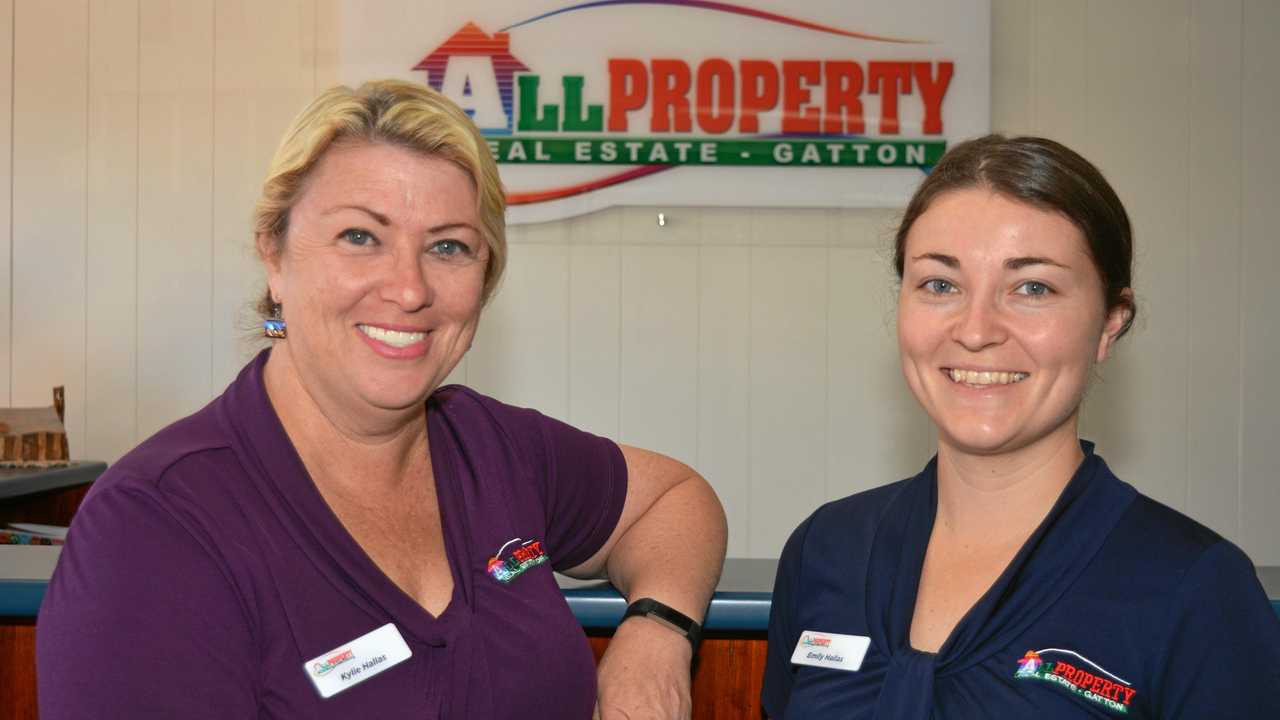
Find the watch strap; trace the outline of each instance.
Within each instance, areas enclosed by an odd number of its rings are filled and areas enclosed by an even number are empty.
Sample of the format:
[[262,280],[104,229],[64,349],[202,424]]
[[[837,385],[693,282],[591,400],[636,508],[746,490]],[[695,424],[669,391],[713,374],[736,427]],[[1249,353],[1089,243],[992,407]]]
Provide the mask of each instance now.
[[639,598],[628,606],[622,620],[639,615],[649,617],[685,636],[689,641],[696,656],[702,635],[702,629],[701,625],[688,616],[652,598]]

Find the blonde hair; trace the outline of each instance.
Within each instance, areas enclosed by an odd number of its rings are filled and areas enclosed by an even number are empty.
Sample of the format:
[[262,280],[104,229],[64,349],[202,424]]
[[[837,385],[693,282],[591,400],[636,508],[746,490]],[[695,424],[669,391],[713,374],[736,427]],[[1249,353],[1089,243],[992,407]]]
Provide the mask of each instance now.
[[[423,85],[399,80],[368,81],[355,90],[339,85],[323,92],[294,119],[273,157],[254,212],[254,230],[257,236],[271,239],[275,253],[280,251],[288,230],[290,212],[317,162],[335,142],[350,140],[382,142],[453,162],[470,176],[475,186],[482,234],[490,249],[482,298],[487,302],[502,275],[506,260],[505,199],[497,168],[485,140],[466,113],[443,95]],[[258,305],[258,312],[270,317],[273,303],[268,290]]]

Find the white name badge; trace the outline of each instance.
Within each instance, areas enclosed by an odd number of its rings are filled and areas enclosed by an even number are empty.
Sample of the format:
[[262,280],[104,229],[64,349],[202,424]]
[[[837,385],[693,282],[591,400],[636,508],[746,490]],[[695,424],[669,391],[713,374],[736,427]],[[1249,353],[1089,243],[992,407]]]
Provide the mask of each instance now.
[[412,653],[394,624],[389,623],[304,663],[304,671],[311,680],[322,697],[328,698],[378,674],[408,659]]
[[870,638],[866,636],[849,635],[819,632],[806,630],[802,632],[791,659],[792,664],[805,665],[850,671],[859,671],[870,644]]

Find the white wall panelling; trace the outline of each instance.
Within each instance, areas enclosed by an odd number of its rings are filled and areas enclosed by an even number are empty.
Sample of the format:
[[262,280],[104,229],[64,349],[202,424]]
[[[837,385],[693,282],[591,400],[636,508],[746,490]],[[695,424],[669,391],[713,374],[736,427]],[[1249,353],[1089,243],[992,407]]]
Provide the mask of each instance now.
[[88,93],[88,3],[84,0],[51,3],[17,0],[14,13],[12,165],[13,169],[12,256],[11,403],[21,406],[50,405],[50,388],[64,384],[67,394],[66,427],[71,448],[83,453],[86,427],[86,190]]
[[[335,0],[111,0],[0,0],[0,361],[0,402],[43,405],[55,383],[68,386],[68,428],[75,455],[113,460],[145,435],[203,404],[230,379],[252,349],[241,330],[262,277],[250,248],[249,217],[264,168],[283,128],[305,101],[336,78],[339,14]],[[510,273],[485,314],[473,350],[451,377],[514,404],[529,405],[592,431],[672,454],[705,472],[727,505],[734,555],[774,556],[797,521],[824,501],[908,475],[928,459],[933,432],[903,386],[894,345],[894,284],[887,249],[896,211],[625,208],[559,222],[511,228]],[[1280,464],[1270,452],[1280,434],[1280,386],[1269,366],[1280,353],[1280,297],[1269,290],[1280,260],[1274,229],[1280,225],[1280,142],[1271,128],[1280,112],[1280,6],[1270,0],[1089,2],[993,0],[992,113],[997,131],[1049,135],[1081,150],[1106,172],[1131,211],[1140,255],[1136,281],[1142,317],[1090,394],[1082,428],[1124,478],[1238,541],[1259,563],[1280,564]]]
[[[1241,156],[1242,168],[1241,260],[1236,288],[1240,287],[1239,348],[1223,348],[1223,360],[1241,365],[1240,383],[1234,387],[1224,384],[1222,403],[1238,404],[1240,416],[1240,537],[1243,548],[1260,564],[1280,564],[1280,481],[1280,457],[1277,453],[1277,441],[1280,437],[1280,383],[1276,380],[1275,366],[1280,353],[1280,303],[1274,290],[1274,278],[1280,266],[1280,244],[1276,235],[1280,224],[1280,174],[1280,145],[1275,136],[1275,119],[1280,116],[1280,83],[1275,82],[1275,71],[1280,65],[1280,4],[1269,0],[1246,0],[1240,21],[1242,94],[1240,109],[1223,108],[1240,117],[1240,143],[1236,148],[1224,147],[1222,152]],[[1208,477],[1203,482],[1229,487],[1230,478]],[[1230,294],[1233,286],[1229,282],[1214,289]],[[1219,236],[1203,240],[1215,245]],[[1222,317],[1222,322],[1232,322],[1232,317]]]
[[13,0],[0,0],[0,344],[0,402],[7,405],[10,401],[12,346],[12,237],[13,123],[14,18],[15,10]]
[[138,433],[138,299],[139,119],[140,7],[138,1],[91,0],[89,7],[87,222],[86,382],[85,392],[87,431],[83,445],[72,450],[85,457],[117,457],[135,444]]

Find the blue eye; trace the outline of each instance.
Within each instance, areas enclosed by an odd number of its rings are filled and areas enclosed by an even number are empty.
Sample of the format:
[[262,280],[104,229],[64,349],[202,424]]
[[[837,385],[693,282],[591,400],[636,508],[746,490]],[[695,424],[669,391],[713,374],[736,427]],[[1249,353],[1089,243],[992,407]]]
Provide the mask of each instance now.
[[1042,282],[1034,281],[1027,281],[1018,286],[1016,290],[1017,294],[1038,297],[1046,296],[1053,293],[1051,288]]
[[364,246],[377,244],[377,239],[370,233],[361,229],[351,228],[340,233],[339,237],[351,244],[357,246]]
[[926,281],[920,286],[925,290],[931,293],[940,295],[945,294],[949,294],[955,292],[955,286],[950,282],[944,279],[935,278]]
[[434,243],[429,247],[428,252],[446,258],[450,258],[471,255],[471,250],[465,243],[455,240],[441,240]]

